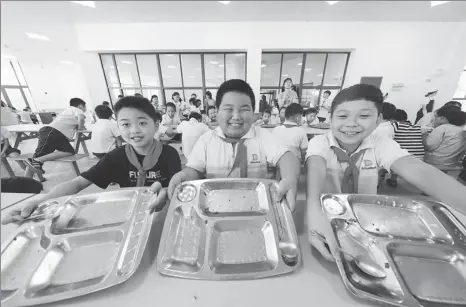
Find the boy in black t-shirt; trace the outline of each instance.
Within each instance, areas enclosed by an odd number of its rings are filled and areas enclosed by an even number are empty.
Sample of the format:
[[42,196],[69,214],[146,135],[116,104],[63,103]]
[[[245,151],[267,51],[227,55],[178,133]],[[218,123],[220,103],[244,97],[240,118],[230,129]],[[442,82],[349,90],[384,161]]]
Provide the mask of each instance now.
[[48,199],[75,194],[94,183],[101,188],[106,189],[110,183],[116,183],[123,187],[150,186],[153,192],[161,191],[152,205],[153,208],[163,204],[167,197],[166,189],[161,190],[162,187],[167,187],[173,175],[181,170],[181,164],[178,152],[172,147],[161,143],[154,138],[161,120],[161,115],[157,113],[148,100],[142,97],[129,96],[121,99],[114,106],[116,116],[121,135],[127,144],[110,152],[95,165],[75,179],[58,185],[47,194],[43,194],[35,198],[26,205],[22,211],[15,211],[6,216],[2,223],[18,222],[28,216],[39,203]]

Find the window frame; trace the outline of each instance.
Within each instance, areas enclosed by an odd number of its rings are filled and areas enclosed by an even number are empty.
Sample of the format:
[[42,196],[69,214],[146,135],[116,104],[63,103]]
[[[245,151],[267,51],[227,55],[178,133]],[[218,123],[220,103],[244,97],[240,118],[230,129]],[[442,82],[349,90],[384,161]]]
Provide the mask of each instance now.
[[[451,100],[460,101],[465,104],[466,104],[466,95],[465,93],[465,97],[459,98],[455,98],[455,97]],[[466,65],[460,75],[460,79],[461,81],[461,77],[464,75],[462,74],[466,74]],[[455,88],[455,95],[457,91]]]
[[[4,102],[10,107],[15,107],[11,102],[11,101],[7,92],[7,89],[19,89],[22,96],[27,107],[28,107],[32,110],[31,104],[33,104],[36,110],[38,111],[38,110],[37,106],[36,106],[32,96],[32,93],[28,85],[27,80],[25,76],[22,68],[19,62],[15,61],[19,69],[19,72],[17,71],[16,70],[12,60],[6,60],[11,67],[14,73],[18,85],[1,85],[1,91],[5,100]],[[22,85],[18,76],[19,73],[21,73],[23,77],[25,85]],[[31,97],[32,101],[29,101],[25,93],[25,90],[29,90],[29,93]],[[23,110],[19,110],[17,111],[21,111]]]

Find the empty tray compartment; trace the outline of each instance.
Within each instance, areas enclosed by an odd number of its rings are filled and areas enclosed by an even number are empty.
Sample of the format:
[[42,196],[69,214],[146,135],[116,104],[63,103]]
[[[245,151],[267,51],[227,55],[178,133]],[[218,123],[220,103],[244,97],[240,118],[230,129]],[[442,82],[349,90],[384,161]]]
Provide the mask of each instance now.
[[138,191],[124,191],[112,191],[112,192],[81,196],[72,198],[66,201],[65,205],[60,214],[52,223],[51,232],[55,234],[67,233],[120,225],[128,220],[131,216],[136,203]]
[[1,287],[2,299],[3,299],[10,294],[24,285],[34,272],[45,254],[48,246],[50,245],[51,241],[44,233],[45,230],[43,226],[32,226],[17,234],[10,243],[8,243],[2,252],[1,259]]
[[426,206],[416,202],[401,198],[382,196],[378,197],[363,195],[349,197],[354,214],[363,229],[373,234],[388,237],[397,237],[413,239],[435,239],[452,243],[452,238],[431,210]]
[[[339,253],[344,274],[343,278],[345,278],[357,292],[358,296],[370,296],[373,298],[379,298],[393,302],[399,303],[403,302],[404,294],[393,270],[384,252],[370,234],[361,229],[357,224],[348,224],[344,219],[334,219],[332,222],[332,228],[336,236],[338,245],[347,253],[339,252]],[[366,274],[355,264],[354,257],[359,256],[367,256],[385,270],[386,277],[379,279]]]
[[421,245],[405,243],[393,243],[388,245],[387,249],[395,264],[396,268],[412,295],[419,300],[422,305],[430,303],[466,305],[466,258],[464,254],[450,246],[444,245]]
[[200,192],[199,205],[204,214],[208,216],[215,216],[219,215],[223,216],[254,215],[265,215],[269,210],[267,189],[265,184],[261,182],[251,181],[235,181],[215,181],[203,183],[200,187]]
[[162,265],[168,270],[189,273],[194,273],[198,272],[204,263],[206,239],[206,225],[194,208],[189,208],[185,213],[181,207],[177,207],[173,213],[173,218],[170,225],[170,229],[165,242],[165,252],[162,259]]
[[45,296],[86,287],[100,283],[116,264],[118,254],[123,238],[123,231],[108,231],[70,237],[51,247],[46,254],[32,278],[30,280],[25,294],[28,298]]
[[278,256],[277,245],[272,225],[269,221],[259,220],[237,221],[239,220],[227,220],[216,222],[213,227],[212,235],[210,239],[209,264],[212,271],[218,274],[243,274],[267,271],[275,269],[278,263]]

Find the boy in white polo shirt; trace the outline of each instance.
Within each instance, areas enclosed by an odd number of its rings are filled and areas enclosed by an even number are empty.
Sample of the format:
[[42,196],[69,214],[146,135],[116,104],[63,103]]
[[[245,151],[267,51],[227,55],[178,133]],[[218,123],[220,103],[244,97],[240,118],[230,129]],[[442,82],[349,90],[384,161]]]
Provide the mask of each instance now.
[[306,131],[298,125],[301,123],[303,110],[302,106],[298,104],[291,104],[286,108],[285,117],[286,119],[283,125],[277,127],[272,131],[272,136],[293,153],[299,160],[301,162],[303,161],[305,156],[306,150],[308,146],[308,141]]
[[202,135],[210,130],[208,126],[202,122],[202,115],[196,112],[192,112],[189,116],[189,121],[185,121],[181,122],[177,129],[177,133],[179,133],[183,136],[181,138],[182,140],[182,150],[185,157],[188,157],[197,141]]
[[379,88],[365,84],[357,84],[343,90],[335,97],[330,110],[331,130],[328,134],[317,136],[310,140],[306,156],[307,172],[307,188],[308,224],[310,242],[327,260],[334,260],[325,244],[327,243],[332,252],[336,251],[336,243],[332,231],[321,208],[320,197],[322,193],[344,193],[377,194],[378,172],[380,168],[395,172],[407,181],[433,197],[448,204],[462,213],[466,214],[466,187],[434,167],[428,165],[411,155],[403,149],[392,139],[378,137],[372,133],[382,119],[380,114],[383,101],[383,95]]
[[232,177],[267,178],[267,162],[280,168],[282,179],[279,184],[279,197],[286,197],[291,209],[295,207],[297,185],[300,169],[299,163],[295,156],[284,147],[278,144],[269,133],[264,132],[261,128],[253,125],[255,118],[254,112],[255,100],[253,90],[244,80],[232,79],[223,83],[217,92],[216,101],[218,111],[217,118],[219,127],[202,135],[197,142],[188,158],[187,167],[174,176],[170,182],[168,192],[169,197],[171,197],[177,185],[184,181],[195,180],[202,178],[219,178]]
[[92,127],[92,135],[90,144],[94,155],[100,159],[107,153],[114,149],[122,144],[123,140],[121,136],[121,133],[118,128],[117,122],[112,120],[113,111],[109,107],[102,105],[100,105],[95,108],[95,112],[98,118],[96,122]]

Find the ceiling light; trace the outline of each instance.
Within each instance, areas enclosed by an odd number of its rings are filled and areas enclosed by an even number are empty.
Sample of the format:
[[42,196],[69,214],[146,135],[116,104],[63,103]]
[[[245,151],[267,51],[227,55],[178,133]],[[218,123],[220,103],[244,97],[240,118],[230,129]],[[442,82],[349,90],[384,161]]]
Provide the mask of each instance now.
[[193,76],[188,76],[189,79],[195,79],[197,77]]
[[283,77],[288,77],[290,75],[286,74],[282,74]]
[[16,59],[16,57],[10,54],[1,54],[1,57],[7,59]]
[[71,65],[75,64],[71,61],[66,60],[62,60],[58,62],[62,63],[61,64]]
[[201,70],[201,68],[199,67],[197,67],[196,70]]
[[326,1],[329,5],[333,5],[341,1]]
[[320,77],[324,75],[322,74],[318,74],[319,75],[316,75]]
[[220,64],[219,67],[223,68],[225,66],[222,64]]
[[433,7],[441,5],[452,1],[431,1],[431,7]]
[[215,65],[219,64],[219,62],[215,61],[211,61],[208,63]]
[[176,55],[173,54],[165,54],[165,56],[172,57]]
[[311,71],[313,69],[309,68],[306,68],[305,71]]
[[223,78],[225,76],[221,75],[217,75],[217,78]]
[[230,3],[232,1],[218,1],[218,2],[226,5]]
[[70,2],[81,5],[87,7],[91,8],[95,8],[95,1],[70,1]]
[[268,65],[264,64],[261,64],[261,67],[266,67]]
[[51,41],[49,40],[51,39],[46,36],[34,33],[26,32],[25,31],[26,36],[27,36],[32,39],[42,40],[47,41]]
[[175,67],[176,69],[176,66],[170,65],[169,65],[166,67],[174,69]]
[[299,63],[296,65],[301,66],[303,65],[303,63]]
[[243,53],[237,53],[239,54],[235,54],[235,56],[239,56],[238,57],[246,55]]
[[123,60],[122,63],[125,64],[131,64],[134,62]]
[[165,76],[165,78],[172,78],[172,76]]

